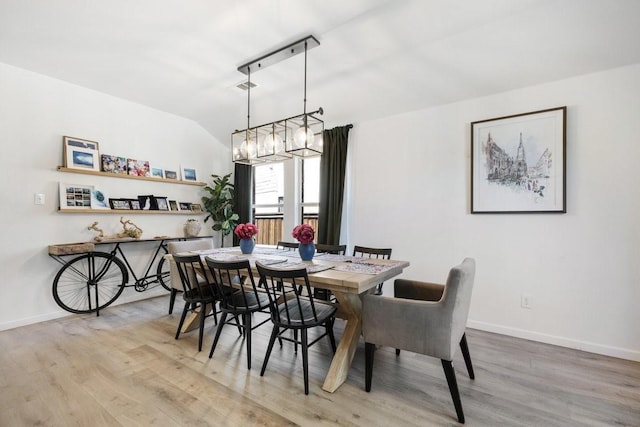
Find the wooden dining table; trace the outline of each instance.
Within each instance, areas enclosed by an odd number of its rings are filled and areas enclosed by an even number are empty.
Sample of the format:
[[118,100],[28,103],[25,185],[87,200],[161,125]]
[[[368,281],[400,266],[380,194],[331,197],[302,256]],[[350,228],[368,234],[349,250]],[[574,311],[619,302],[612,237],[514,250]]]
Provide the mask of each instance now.
[[[346,321],[343,333],[322,387],[326,392],[334,392],[345,382],[362,332],[362,296],[374,292],[377,285],[401,274],[405,268],[409,266],[409,262],[405,261],[355,257],[329,254],[316,254],[312,261],[302,261],[296,251],[279,250],[272,247],[257,245],[252,254],[242,254],[239,248],[227,248],[202,251],[194,251],[204,257],[210,256],[216,259],[231,260],[248,259],[255,269],[255,261],[266,263],[272,268],[306,268],[311,286],[329,290],[336,296],[338,310],[336,316]],[[171,255],[165,256],[173,262]]]

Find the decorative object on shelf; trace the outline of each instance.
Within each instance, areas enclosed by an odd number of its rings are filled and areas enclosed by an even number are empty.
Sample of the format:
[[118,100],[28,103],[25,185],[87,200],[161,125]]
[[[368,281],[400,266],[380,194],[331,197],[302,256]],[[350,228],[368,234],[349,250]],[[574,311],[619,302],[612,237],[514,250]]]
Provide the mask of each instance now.
[[142,208],[138,199],[129,199],[130,207],[131,210],[141,210]]
[[315,253],[315,247],[314,243],[315,233],[314,229],[308,224],[302,224],[295,227],[292,232],[292,237],[293,237],[300,242],[298,249],[300,256],[303,261],[308,261],[312,260]]
[[480,121],[471,122],[471,213],[566,213],[566,106]]
[[176,171],[166,170],[164,172],[164,178],[166,179],[177,180],[178,178],[177,173]]
[[101,171],[103,172],[119,174],[127,174],[127,161],[126,157],[116,156],[112,155],[102,154],[101,159],[102,166]]
[[125,220],[121,216],[120,221],[121,225],[122,223],[123,231],[115,235],[105,236],[103,230],[97,227],[98,223],[97,221],[93,222],[87,229],[96,231],[99,234],[93,238],[94,241],[99,242],[106,240],[118,239],[127,238],[139,239],[144,231],[136,225],[130,220]]
[[149,161],[143,160],[138,160],[127,158],[127,169],[129,175],[138,176],[142,176],[146,177],[150,176],[150,168]]
[[[132,210],[131,206],[130,199],[116,199],[110,198],[109,200],[109,204],[111,209],[120,210]],[[139,205],[137,209],[140,209]]]
[[185,235],[187,237],[193,237],[198,236],[201,230],[201,225],[198,219],[190,218],[188,218],[186,223],[184,227]]
[[251,223],[246,223],[244,224],[239,224],[234,228],[234,233],[240,240],[239,244],[242,254],[251,254],[255,246],[254,236],[258,234],[259,230],[257,226]]
[[[232,133],[232,161],[244,164],[253,164],[271,161],[280,161],[294,156],[307,157],[321,155],[323,151],[323,142],[324,122],[317,117],[323,114],[323,109],[308,113],[306,109],[307,93],[307,50],[321,44],[314,36],[310,35],[302,39],[241,65],[238,70],[248,76],[247,89],[247,128],[243,130],[237,130]],[[257,71],[291,57],[304,52],[304,83],[303,114],[291,117],[251,128],[250,123],[250,109],[251,71]]]
[[177,205],[179,205],[179,210],[182,211],[191,211],[191,203],[187,202],[181,202]]
[[140,203],[141,209],[146,210],[159,210],[158,206],[158,202],[157,198],[153,195],[140,195],[139,194],[138,199]]
[[195,213],[200,213],[202,212],[202,208],[201,204],[192,203],[191,206],[191,210]]
[[162,178],[164,177],[164,173],[163,169],[155,167],[151,167],[151,176],[157,178]]
[[213,186],[205,186],[204,190],[208,192],[209,196],[202,197],[202,201],[204,209],[208,214],[205,218],[205,222],[210,218],[213,223],[212,230],[222,232],[221,246],[224,246],[224,237],[230,234],[234,229],[239,218],[238,214],[233,213],[234,187],[230,180],[231,173],[223,176],[212,174]]
[[196,170],[192,168],[188,168],[184,167],[182,169],[182,180],[187,181],[196,181]]
[[91,209],[91,195],[94,190],[94,186],[59,183],[59,191],[60,209]]
[[158,210],[167,211],[169,210],[169,207],[168,202],[166,197],[155,197],[156,201],[157,208]]
[[98,148],[98,142],[73,137],[67,136],[63,136],[63,159],[65,167],[74,169],[78,169],[100,171],[101,161]]
[[171,211],[177,211],[179,210],[177,202],[174,200],[169,200],[169,206]]
[[91,209],[110,209],[108,198],[106,196],[103,191],[95,189],[91,191]]

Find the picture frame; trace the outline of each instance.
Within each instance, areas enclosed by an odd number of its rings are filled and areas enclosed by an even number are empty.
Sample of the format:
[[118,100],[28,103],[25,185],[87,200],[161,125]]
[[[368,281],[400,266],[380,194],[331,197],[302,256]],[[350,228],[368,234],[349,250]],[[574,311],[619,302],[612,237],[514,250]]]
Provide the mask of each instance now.
[[157,199],[154,195],[139,195],[138,198],[139,203],[142,210],[158,210]]
[[192,203],[191,206],[191,210],[194,212],[200,213],[202,212],[202,208],[201,204]]
[[151,166],[150,169],[151,171],[150,176],[151,176],[155,178],[160,178],[160,179],[164,178],[164,172],[162,168],[159,168]]
[[102,172],[112,173],[119,174],[127,174],[127,158],[122,156],[118,156],[105,154],[101,154],[101,168]]
[[188,202],[179,202],[179,210],[182,211],[191,211],[191,206],[192,204]]
[[141,210],[142,208],[138,199],[128,199],[129,201],[130,209],[133,210]]
[[165,170],[164,173],[164,178],[167,179],[171,179],[176,180],[178,179],[177,172],[175,171],[169,170]]
[[161,211],[169,211],[169,205],[166,197],[156,197],[157,209]]
[[68,136],[63,136],[63,159],[65,168],[99,171],[101,166],[101,160],[99,152],[99,142]]
[[471,128],[471,214],[550,213],[566,213],[566,122],[567,106],[553,108],[472,122]]
[[149,161],[143,160],[139,160],[128,158],[127,161],[127,167],[128,175],[146,177],[150,176],[150,168]]
[[91,192],[91,209],[110,209],[109,200],[104,191],[94,188]]
[[197,181],[196,176],[196,170],[192,168],[184,167],[182,167],[182,180],[185,181],[190,181],[194,182]]
[[109,198],[109,204],[111,208],[111,209],[118,210],[131,210],[130,199],[113,199]]
[[92,205],[91,206],[92,193],[94,190],[94,186],[89,185],[71,184],[59,182],[59,204],[60,209],[91,209]]
[[169,207],[171,211],[177,211],[179,210],[177,202],[174,200],[169,200]]

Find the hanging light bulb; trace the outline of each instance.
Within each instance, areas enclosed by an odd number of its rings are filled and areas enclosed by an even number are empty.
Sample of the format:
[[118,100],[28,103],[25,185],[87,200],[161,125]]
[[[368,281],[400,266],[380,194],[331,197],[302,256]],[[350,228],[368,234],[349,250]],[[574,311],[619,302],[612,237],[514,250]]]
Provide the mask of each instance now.
[[305,125],[297,129],[294,134],[294,146],[298,149],[306,148],[313,143],[314,139],[314,134],[311,128],[310,128]]

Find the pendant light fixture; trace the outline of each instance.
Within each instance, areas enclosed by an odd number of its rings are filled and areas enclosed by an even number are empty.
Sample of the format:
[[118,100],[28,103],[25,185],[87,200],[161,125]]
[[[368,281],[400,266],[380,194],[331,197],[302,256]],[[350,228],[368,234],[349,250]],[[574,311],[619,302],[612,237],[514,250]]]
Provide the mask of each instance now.
[[[232,133],[232,145],[233,161],[246,164],[253,164],[287,159],[293,156],[308,157],[321,155],[323,150],[323,140],[324,122],[317,117],[323,114],[323,108],[307,113],[306,109],[307,61],[307,50],[321,44],[312,35],[297,41],[238,67],[238,71],[248,75],[250,84],[250,76],[252,68],[259,70],[295,55],[304,52],[304,85],[303,114],[276,121],[251,128],[249,122],[249,112],[247,116],[247,129]],[[248,97],[248,109],[249,111],[250,91]]]

